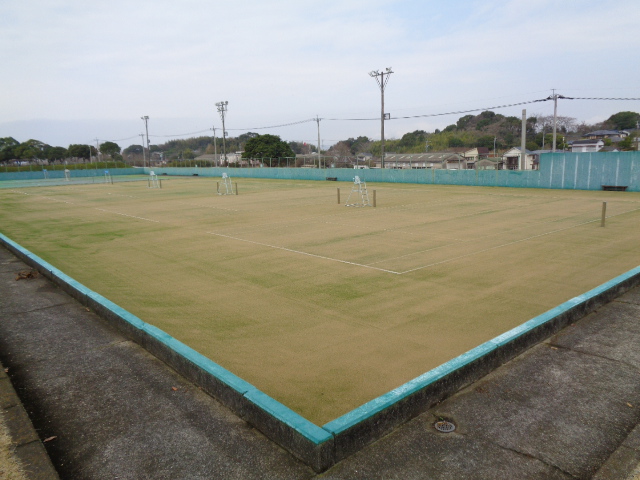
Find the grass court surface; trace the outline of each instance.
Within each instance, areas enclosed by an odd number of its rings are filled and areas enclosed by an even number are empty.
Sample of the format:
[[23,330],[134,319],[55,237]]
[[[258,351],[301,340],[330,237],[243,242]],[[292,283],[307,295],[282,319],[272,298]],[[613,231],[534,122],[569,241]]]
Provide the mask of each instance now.
[[[80,282],[200,352],[315,423],[325,423],[492,338],[640,264],[640,193],[496,188],[398,184],[368,184],[370,195],[377,189],[377,208],[349,208],[336,203],[336,186],[340,187],[343,204],[352,186],[348,183],[237,179],[240,195],[216,196],[216,178],[162,177],[163,189],[147,189],[147,181],[0,189],[0,231]],[[602,201],[607,201],[607,225],[600,228]]]

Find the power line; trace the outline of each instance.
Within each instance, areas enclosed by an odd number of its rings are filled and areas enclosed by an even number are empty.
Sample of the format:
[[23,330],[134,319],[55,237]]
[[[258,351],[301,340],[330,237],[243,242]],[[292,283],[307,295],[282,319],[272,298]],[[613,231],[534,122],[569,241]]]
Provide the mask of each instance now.
[[468,113],[479,111],[492,110],[528,104],[548,101],[553,99],[551,98],[547,98],[545,99],[541,99],[510,104],[475,109],[442,113],[434,114],[428,114],[411,116],[391,117],[391,119],[402,119],[419,118],[441,116],[450,115],[455,114]]
[[140,135],[136,134],[136,135],[129,137],[120,139],[106,140],[104,141],[116,142],[128,140],[135,138]]
[[640,98],[625,98],[603,97],[566,97],[561,95],[557,95],[559,99],[580,100],[611,100],[615,101],[619,100],[626,101],[636,101],[640,100]]
[[190,135],[193,135],[201,133],[209,132],[211,130],[209,129],[205,129],[207,130],[203,130],[194,132],[177,134],[165,135],[150,135],[150,137],[159,137],[163,138],[174,137]]
[[[547,98],[488,107],[431,114],[427,114],[408,116],[402,116],[388,117],[387,120],[392,120],[433,117],[471,113],[481,111],[493,110],[549,101],[554,101],[553,95]],[[320,118],[318,117],[282,124],[258,127],[226,129],[229,131],[244,131],[261,130],[286,127],[322,120],[333,121],[379,121],[380,117],[366,118]],[[638,101],[640,98],[630,97],[623,98],[617,97],[570,97],[561,95],[557,95],[557,99],[576,100],[594,100],[617,101]],[[200,134],[209,132],[212,129],[207,129],[193,132],[164,135],[149,135],[150,137],[163,138],[169,138]],[[108,141],[118,142],[133,139],[139,135],[135,135],[130,137]]]
[[[311,122],[317,121],[316,117],[311,119],[308,119],[290,123],[278,125],[268,126],[262,127],[240,128],[228,129],[230,132],[231,130],[238,131],[245,131],[256,130],[276,128],[295,125]],[[320,120],[324,120],[321,117]]]

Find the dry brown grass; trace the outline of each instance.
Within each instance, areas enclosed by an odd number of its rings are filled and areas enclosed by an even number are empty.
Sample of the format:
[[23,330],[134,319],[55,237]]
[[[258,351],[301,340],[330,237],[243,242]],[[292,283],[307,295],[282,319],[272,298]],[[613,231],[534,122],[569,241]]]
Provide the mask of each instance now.
[[[0,190],[0,231],[91,288],[145,320],[161,328],[316,423],[327,422],[519,324],[640,264],[640,193],[600,192],[377,184],[368,184],[377,190],[378,208],[348,208],[336,204],[336,183],[239,179],[240,196],[216,196],[214,179],[163,179],[163,189],[149,189],[142,183]],[[607,228],[598,226],[603,200],[609,201]],[[341,183],[343,202],[351,185]]]

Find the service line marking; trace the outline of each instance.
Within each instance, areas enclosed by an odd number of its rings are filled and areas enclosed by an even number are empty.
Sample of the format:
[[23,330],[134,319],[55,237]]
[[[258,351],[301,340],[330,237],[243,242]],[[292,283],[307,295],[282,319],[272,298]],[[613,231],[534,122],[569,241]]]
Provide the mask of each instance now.
[[[522,239],[491,247],[474,252],[433,263],[401,272],[399,272],[400,275],[439,265],[471,256],[489,251],[508,246],[552,234],[593,223],[600,221],[600,219],[595,219],[560,229],[532,236]],[[640,210],[639,208],[606,217],[606,218],[610,218],[621,215],[638,211]]]
[[257,245],[289,252],[313,257],[317,258],[361,267],[398,275],[401,273],[394,271],[348,261],[333,258],[310,253],[291,249],[285,247],[277,246],[240,238],[213,232],[204,232],[208,234],[221,237]]
[[133,218],[156,223],[160,223],[160,221],[132,215],[128,214],[121,213],[98,208],[95,208],[96,210],[107,213],[119,215],[131,218]]

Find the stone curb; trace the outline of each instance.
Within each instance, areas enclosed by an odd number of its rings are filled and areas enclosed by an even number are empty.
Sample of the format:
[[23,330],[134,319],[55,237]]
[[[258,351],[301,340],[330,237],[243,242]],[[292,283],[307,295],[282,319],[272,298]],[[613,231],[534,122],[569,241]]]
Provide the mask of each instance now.
[[24,469],[26,476],[29,480],[59,480],[59,477],[49,457],[43,444],[40,440],[8,376],[5,372],[4,367],[0,362],[0,405],[14,448],[14,453]]

